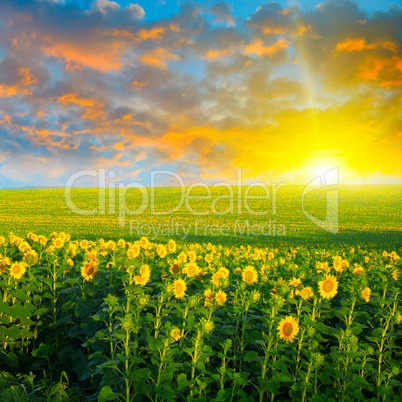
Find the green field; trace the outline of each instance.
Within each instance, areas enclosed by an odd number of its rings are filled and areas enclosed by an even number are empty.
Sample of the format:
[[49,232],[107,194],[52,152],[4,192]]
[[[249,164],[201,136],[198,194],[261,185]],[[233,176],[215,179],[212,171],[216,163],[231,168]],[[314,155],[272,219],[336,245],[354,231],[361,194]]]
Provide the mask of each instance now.
[[[211,199],[188,199],[176,212],[159,215],[155,212],[167,212],[179,205],[181,194],[178,188],[155,189],[154,212],[150,203],[139,215],[122,215],[124,205],[110,192],[99,200],[98,189],[74,189],[71,200],[81,211],[94,209],[93,215],[78,215],[66,203],[63,189],[1,190],[0,275],[0,401],[123,401],[127,402],[158,401],[302,401],[400,401],[402,380],[401,237],[401,186],[356,186],[339,188],[339,232],[334,234],[319,228],[308,220],[302,208],[302,186],[286,186],[277,191],[277,199],[248,199],[245,187],[241,189],[242,197],[222,198],[230,192],[227,188],[211,188]],[[323,221],[327,213],[325,193],[313,192],[304,197],[305,212]],[[131,210],[139,210],[143,197],[137,188],[120,197]],[[158,226],[165,231],[156,235],[135,231]],[[180,225],[190,228],[187,234],[171,232]],[[206,187],[189,194],[205,195]],[[329,213],[338,209],[330,204]]]
[[[181,198],[181,188],[171,187],[156,188],[154,198],[155,212],[166,212],[159,216],[151,212],[151,198],[149,198],[147,207],[142,213],[135,215],[126,214],[124,224],[119,219],[119,211],[123,211],[119,203],[118,191],[115,191],[114,204],[112,194],[107,190],[99,208],[99,197],[98,188],[72,189],[72,200],[77,207],[90,210],[98,208],[98,212],[90,216],[79,215],[69,209],[66,203],[64,189],[24,189],[0,191],[0,234],[7,234],[11,231],[18,235],[25,235],[29,232],[46,235],[54,231],[66,231],[76,238],[134,239],[143,234],[154,240],[170,238],[200,242],[212,240],[216,243],[246,242],[256,244],[276,244],[290,241],[294,243],[350,243],[363,242],[374,245],[400,245],[402,222],[402,185],[357,185],[353,186],[339,186],[339,230],[337,234],[330,234],[309,221],[303,213],[301,201],[303,186],[286,186],[276,190],[276,212],[273,203],[273,191],[268,199],[250,199],[250,196],[264,195],[261,188],[255,187],[248,195],[249,210],[260,212],[266,211],[266,215],[256,215],[247,211],[244,202],[245,186],[241,190],[242,198],[238,196],[238,189],[233,186],[233,197],[229,199],[229,190],[224,187],[210,187],[212,196],[208,199],[191,199],[183,203],[180,209],[172,213],[167,213],[179,205]],[[320,190],[308,194],[304,201],[305,209],[312,215],[320,219],[325,219],[326,207],[325,194]],[[127,208],[138,211],[144,198],[138,189],[129,189],[125,196]],[[195,196],[207,195],[206,188],[193,188],[190,195]],[[257,230],[251,231],[253,225],[261,229],[265,224],[264,235]],[[212,204],[218,212],[227,212],[219,215],[210,212]],[[224,226],[223,232],[210,225]],[[189,207],[194,211],[205,213],[200,215],[190,212]]]

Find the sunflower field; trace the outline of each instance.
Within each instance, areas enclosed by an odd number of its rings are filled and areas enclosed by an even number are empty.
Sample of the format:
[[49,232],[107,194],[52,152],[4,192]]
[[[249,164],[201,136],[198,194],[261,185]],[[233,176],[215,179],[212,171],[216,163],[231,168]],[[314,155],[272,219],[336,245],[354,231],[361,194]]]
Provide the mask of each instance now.
[[380,250],[357,244],[327,247],[280,247],[186,243],[154,243],[145,237],[129,242],[123,239],[116,241],[73,239],[63,231],[47,237],[30,233],[24,238],[11,234],[0,238],[0,272],[1,294],[0,323],[0,401],[56,400],[123,401],[308,401],[402,401],[402,327],[400,250]]

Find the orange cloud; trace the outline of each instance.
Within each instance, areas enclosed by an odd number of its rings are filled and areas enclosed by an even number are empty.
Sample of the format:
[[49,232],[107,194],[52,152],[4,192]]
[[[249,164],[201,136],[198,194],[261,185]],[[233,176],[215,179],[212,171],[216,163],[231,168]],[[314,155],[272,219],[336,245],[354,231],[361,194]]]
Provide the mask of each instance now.
[[41,51],[48,56],[51,56],[64,59],[67,63],[66,69],[69,70],[77,69],[87,67],[104,72],[119,70],[123,67],[123,63],[121,62],[122,50],[121,44],[117,43],[79,43],[59,42],[40,46]]
[[284,38],[281,38],[271,46],[263,46],[261,39],[258,39],[251,44],[244,47],[243,53],[247,55],[251,55],[255,54],[259,57],[266,55],[272,56],[279,51],[286,48],[290,46],[290,42]]
[[402,86],[402,59],[396,56],[392,58],[388,59],[372,56],[366,58],[360,66],[359,71],[359,76],[365,80],[376,81],[378,85],[386,87],[395,86]]
[[336,51],[341,52],[347,52],[360,51],[369,49],[375,49],[380,46],[384,47],[386,49],[396,52],[397,50],[397,44],[391,41],[386,41],[380,44],[373,44],[367,45],[364,38],[352,39],[349,38],[344,41],[337,44]]
[[138,33],[138,37],[143,40],[151,39],[153,40],[157,39],[161,39],[161,37],[164,32],[163,28],[159,27],[154,27],[149,30],[145,29],[141,29]]
[[150,51],[146,52],[140,60],[144,64],[155,67],[161,69],[167,69],[167,61],[179,61],[180,57],[175,54],[170,52],[163,48],[158,48]]
[[72,104],[77,105],[84,109],[81,116],[84,119],[88,119],[92,120],[105,117],[104,104],[97,100],[92,98],[78,97],[74,94],[67,94],[56,99],[62,104],[67,105]]
[[368,45],[366,45],[365,40],[364,38],[361,38],[357,39],[346,39],[345,41],[338,43],[336,47],[336,51],[341,52],[343,51],[346,52],[360,51],[366,49],[374,49],[378,46],[374,44]]
[[141,90],[143,86],[147,85],[147,82],[145,82],[133,81],[132,83],[132,87],[136,89],[137,90]]
[[[127,29],[121,28],[114,28],[103,30],[96,29],[96,32],[101,36],[120,38],[122,38],[134,43],[138,43],[142,41],[149,40],[161,40],[165,32],[165,28],[156,26],[149,29],[142,29],[137,32],[133,32]],[[171,24],[169,27],[171,31],[176,32],[181,32],[180,28],[176,25]]]
[[288,29],[287,27],[279,26],[265,26],[262,28],[262,32],[265,34],[269,34],[282,35],[287,33]]
[[20,68],[16,70],[18,76],[22,77],[18,84],[12,86],[4,84],[0,84],[0,97],[10,97],[16,95],[29,95],[33,92],[28,88],[30,85],[38,82],[35,76],[33,76],[28,68]]
[[209,50],[206,55],[206,59],[216,59],[221,57],[225,57],[230,55],[234,53],[234,49],[224,49],[220,50],[214,49],[216,50]]

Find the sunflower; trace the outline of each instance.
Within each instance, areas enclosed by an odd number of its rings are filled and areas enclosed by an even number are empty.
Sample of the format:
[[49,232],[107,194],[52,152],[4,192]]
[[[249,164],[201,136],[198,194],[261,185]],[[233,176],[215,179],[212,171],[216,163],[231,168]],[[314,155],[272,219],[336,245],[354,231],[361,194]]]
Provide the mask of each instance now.
[[61,238],[57,238],[53,240],[53,244],[55,248],[59,249],[63,247],[64,246],[64,242]]
[[14,244],[16,242],[17,238],[13,233],[10,233],[9,236],[9,240],[10,244]]
[[256,302],[261,298],[261,294],[257,291],[256,291],[252,293],[252,299],[255,303]]
[[218,291],[215,296],[215,298],[216,302],[220,305],[223,305],[226,301],[227,300],[227,296],[225,292],[223,291]]
[[141,237],[140,242],[141,247],[144,249],[145,249],[149,248],[150,244],[150,243],[147,237]]
[[156,247],[156,251],[159,257],[161,258],[165,258],[167,254],[167,250],[165,246],[162,244],[158,244],[157,249]]
[[213,300],[212,290],[208,288],[206,290],[205,288],[204,294],[205,298],[204,307],[206,307],[210,306]]
[[80,246],[82,249],[86,249],[88,246],[88,242],[87,240],[83,240],[80,242]]
[[170,253],[175,253],[177,248],[175,241],[172,239],[170,239],[168,243],[167,247]]
[[173,341],[178,341],[181,337],[181,336],[179,328],[175,327],[173,327],[170,332],[170,337],[175,340]]
[[396,269],[392,272],[392,276],[395,281],[399,280],[398,279],[398,270]]
[[137,285],[145,286],[149,281],[151,272],[150,271],[149,265],[145,264],[140,267],[140,275],[136,275],[134,278],[134,283]]
[[134,259],[140,254],[140,248],[137,244],[133,244],[127,251],[127,256],[129,260]]
[[257,283],[258,279],[258,275],[254,267],[252,266],[248,266],[242,270],[242,277],[243,281],[249,284]]
[[337,256],[333,258],[333,268],[334,268],[336,272],[342,272],[342,258],[341,256]]
[[212,321],[206,320],[204,319],[202,322],[202,327],[204,331],[208,333],[212,332],[214,325]]
[[222,277],[223,279],[227,279],[229,276],[229,270],[227,268],[221,267],[218,271],[218,272]]
[[334,297],[337,293],[338,283],[337,279],[333,276],[331,275],[327,275],[325,279],[321,281],[320,280],[318,284],[320,295],[324,298],[325,298],[329,299]]
[[213,259],[213,255],[210,253],[211,254],[206,254],[204,258],[205,260],[208,264],[212,263]]
[[353,274],[356,275],[359,273],[363,273],[363,275],[365,271],[364,268],[359,265],[357,265],[353,270]]
[[182,251],[178,256],[177,258],[178,260],[179,261],[183,263],[186,263],[187,261],[187,257],[186,253]]
[[287,342],[293,342],[295,336],[298,334],[299,330],[299,326],[297,321],[291,316],[286,316],[286,318],[282,319],[279,324],[277,328],[279,333],[279,337]]
[[23,259],[26,261],[28,265],[32,265],[36,263],[38,260],[38,256],[35,250],[28,250],[24,255]]
[[181,273],[181,269],[180,264],[176,261],[174,261],[172,265],[170,267],[169,272],[172,274],[179,274]]
[[94,279],[96,273],[98,269],[95,263],[91,261],[92,262],[89,262],[85,261],[83,266],[81,268],[81,274],[84,279],[85,280],[89,281],[90,279]]
[[193,262],[196,261],[197,257],[196,252],[193,250],[192,250],[187,253],[187,254],[189,261]]
[[29,244],[30,243],[28,243],[24,241],[20,243],[18,249],[19,247],[20,252],[23,253],[24,253],[30,250],[31,248]]
[[293,277],[290,281],[289,279],[289,285],[292,286],[296,287],[301,284],[301,281],[298,277],[297,279]]
[[324,272],[328,272],[329,270],[328,263],[326,262],[321,262],[317,261],[316,264],[316,269],[318,273]]
[[93,250],[87,253],[87,257],[88,261],[95,261],[97,257],[97,250]]
[[13,278],[18,279],[19,279],[24,275],[26,271],[26,267],[25,263],[21,262],[19,263],[13,263],[10,268],[10,274]]
[[187,263],[183,271],[184,272],[186,273],[187,277],[195,277],[200,273],[200,269],[196,263],[194,262],[190,262],[188,263]]
[[3,257],[0,261],[0,274],[4,273],[8,265],[9,266],[11,264],[11,260],[7,257]]
[[364,302],[369,302],[371,291],[371,289],[369,287],[365,287],[367,288],[363,289],[361,293],[363,298],[366,301]]
[[137,302],[140,307],[144,307],[148,302],[149,300],[149,296],[145,294],[143,294],[138,296]]
[[137,275],[134,277],[134,281],[135,285],[139,285],[144,286],[148,283],[149,279],[150,278],[144,275]]
[[118,246],[119,247],[124,248],[126,244],[126,241],[123,239],[119,239],[117,244]]
[[301,289],[299,295],[304,299],[302,300],[307,300],[308,298],[313,297],[313,292],[311,287],[303,287],[305,288]]
[[219,286],[223,278],[222,274],[218,271],[212,275],[211,281],[213,285]]
[[176,279],[173,284],[173,288],[174,296],[177,298],[182,298],[185,296],[185,292],[187,288],[185,281],[181,279]]
[[116,244],[113,240],[109,240],[106,244],[106,248],[110,249],[111,250],[115,250],[116,248]]
[[0,246],[4,245],[6,241],[4,237],[2,236],[0,236]]

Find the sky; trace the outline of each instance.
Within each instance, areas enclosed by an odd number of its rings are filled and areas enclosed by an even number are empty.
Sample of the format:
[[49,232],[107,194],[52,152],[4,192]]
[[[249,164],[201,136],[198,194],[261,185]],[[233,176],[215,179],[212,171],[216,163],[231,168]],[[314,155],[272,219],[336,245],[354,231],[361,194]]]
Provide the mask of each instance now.
[[[221,1],[149,0],[141,2],[100,0],[9,0],[0,2],[0,189],[32,186],[61,187],[76,173],[76,186],[97,185],[99,177],[79,173],[105,171],[116,182],[150,184],[151,172],[169,171],[181,177],[187,185],[199,181],[211,184],[223,181],[235,183],[240,168],[245,182],[304,184],[326,171],[339,167],[340,184],[374,184],[402,183],[402,1],[373,0],[285,1]],[[177,185],[177,176],[160,174],[158,185]]]

